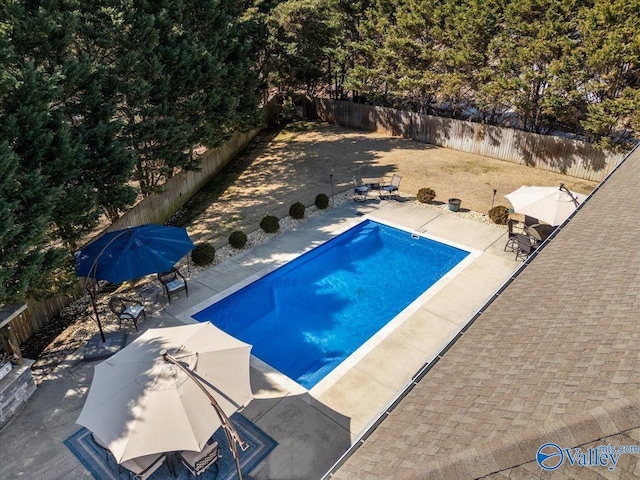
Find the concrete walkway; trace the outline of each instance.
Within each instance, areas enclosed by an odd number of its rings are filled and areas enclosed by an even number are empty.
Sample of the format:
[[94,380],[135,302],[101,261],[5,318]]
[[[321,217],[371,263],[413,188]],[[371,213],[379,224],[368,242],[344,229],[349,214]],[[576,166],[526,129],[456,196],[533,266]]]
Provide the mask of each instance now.
[[[511,275],[520,263],[514,260],[514,254],[503,252],[507,230],[432,209],[412,202],[374,201],[365,203],[349,203],[308,221],[295,230],[283,233],[216,266],[192,276],[189,281],[189,298],[182,296],[163,308],[156,308],[141,328],[176,325],[192,321],[189,315],[211,304],[212,300],[268,272],[362,220],[363,214],[468,248],[473,252],[463,269],[445,279],[414,303],[360,351],[359,359],[350,358],[339,368],[341,375],[322,382],[311,391],[307,391],[257,359],[252,358],[251,381],[255,398],[242,413],[277,441],[278,445],[268,458],[251,473],[255,479],[317,479],[323,476],[358,436],[394,399],[420,367],[435,357],[464,324]],[[89,474],[62,442],[80,427],[75,424],[91,381],[94,364],[81,362],[82,351],[78,351],[43,381],[27,405],[0,434],[0,478],[34,480],[90,478]]]

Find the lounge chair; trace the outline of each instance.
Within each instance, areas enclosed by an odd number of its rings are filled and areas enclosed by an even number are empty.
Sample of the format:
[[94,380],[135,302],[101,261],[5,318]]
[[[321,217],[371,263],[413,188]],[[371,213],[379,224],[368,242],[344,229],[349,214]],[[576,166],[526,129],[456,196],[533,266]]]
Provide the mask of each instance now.
[[185,291],[187,298],[188,296],[188,289],[187,282],[185,278],[177,268],[174,268],[167,272],[158,273],[158,278],[164,287],[170,304],[171,302],[171,295],[175,294],[183,290]]
[[363,183],[362,179],[354,176],[352,177],[353,189],[354,187],[353,198],[355,202],[358,198],[364,202],[370,189],[371,188]]
[[115,296],[109,300],[109,308],[119,320],[120,329],[122,326],[122,320],[132,320],[136,331],[138,331],[137,322],[141,315],[146,320],[146,314],[144,310],[144,306],[140,303],[134,300],[124,298]]
[[154,472],[160,468],[167,458],[165,454],[153,454],[127,460],[121,463],[120,467],[126,469],[129,479],[132,474],[134,478],[141,480],[147,480]]
[[380,188],[380,198],[382,198],[386,192],[387,199],[391,199],[392,194],[397,201],[399,198],[399,187],[402,177],[393,173],[391,180],[388,183],[384,183]]
[[198,452],[194,451],[184,451],[179,454],[181,461],[191,474],[196,477],[200,475],[211,466],[215,464],[216,468],[218,468],[217,461],[219,457],[219,447],[218,442],[215,441],[210,444],[206,444],[202,451]]

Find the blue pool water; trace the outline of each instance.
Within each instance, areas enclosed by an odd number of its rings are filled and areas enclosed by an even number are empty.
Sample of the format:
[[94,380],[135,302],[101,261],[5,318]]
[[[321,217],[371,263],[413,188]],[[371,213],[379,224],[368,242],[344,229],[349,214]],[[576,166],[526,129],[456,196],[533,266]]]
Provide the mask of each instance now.
[[419,296],[467,256],[469,252],[422,237],[414,238],[410,233],[372,221],[366,220],[317,248],[303,255],[192,316],[200,322],[208,321],[235,337],[253,345],[252,354],[309,390]]

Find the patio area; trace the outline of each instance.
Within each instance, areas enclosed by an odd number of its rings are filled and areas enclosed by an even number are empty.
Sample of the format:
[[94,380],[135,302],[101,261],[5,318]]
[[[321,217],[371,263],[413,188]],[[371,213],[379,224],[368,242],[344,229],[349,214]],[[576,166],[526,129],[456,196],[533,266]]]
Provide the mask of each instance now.
[[[194,321],[190,317],[215,295],[265,274],[362,220],[365,215],[468,247],[478,254],[467,267],[443,285],[422,304],[402,314],[397,327],[388,333],[367,353],[356,361],[349,359],[342,375],[330,385],[307,391],[257,359],[251,360],[251,383],[254,399],[241,413],[279,443],[263,462],[245,474],[257,479],[306,479],[321,478],[367,426],[374,422],[421,367],[435,357],[448,342],[522,263],[514,261],[514,253],[502,251],[508,234],[505,228],[476,221],[410,201],[382,201],[375,199],[365,203],[348,202],[211,268],[191,275],[189,279],[189,297],[181,295],[170,303],[148,305],[148,319],[140,324],[140,329],[177,325]],[[0,434],[0,477],[42,480],[91,478],[90,474],[62,442],[80,428],[75,422],[83,405],[95,363],[82,362],[82,348],[56,368],[40,385],[29,403]],[[130,331],[129,342],[135,338],[134,332]]]

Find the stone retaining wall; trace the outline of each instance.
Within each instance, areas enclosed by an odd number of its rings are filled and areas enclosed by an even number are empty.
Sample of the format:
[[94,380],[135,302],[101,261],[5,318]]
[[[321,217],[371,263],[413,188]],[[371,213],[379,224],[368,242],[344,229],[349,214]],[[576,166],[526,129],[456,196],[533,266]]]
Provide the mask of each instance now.
[[35,361],[24,359],[24,365],[20,366],[13,365],[12,371],[0,380],[0,431],[11,419],[26,403],[29,398],[36,391],[36,386],[31,373],[31,367]]

